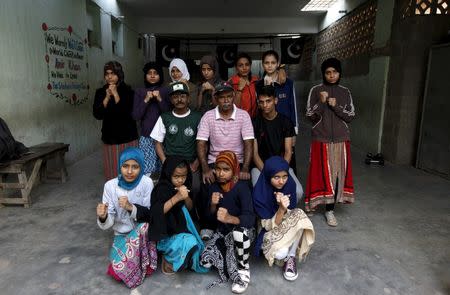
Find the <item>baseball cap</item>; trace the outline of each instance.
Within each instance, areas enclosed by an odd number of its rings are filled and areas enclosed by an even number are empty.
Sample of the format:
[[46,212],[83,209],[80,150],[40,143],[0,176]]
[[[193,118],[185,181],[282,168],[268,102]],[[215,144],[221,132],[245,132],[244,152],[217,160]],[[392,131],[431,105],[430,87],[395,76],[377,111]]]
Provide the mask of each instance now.
[[229,91],[234,91],[234,89],[230,82],[221,82],[217,84],[216,83],[215,88],[214,95],[216,95],[220,93],[220,92]]
[[185,94],[189,94],[189,89],[187,85],[185,83],[181,82],[176,82],[169,85],[169,95],[171,95],[176,92],[185,93]]

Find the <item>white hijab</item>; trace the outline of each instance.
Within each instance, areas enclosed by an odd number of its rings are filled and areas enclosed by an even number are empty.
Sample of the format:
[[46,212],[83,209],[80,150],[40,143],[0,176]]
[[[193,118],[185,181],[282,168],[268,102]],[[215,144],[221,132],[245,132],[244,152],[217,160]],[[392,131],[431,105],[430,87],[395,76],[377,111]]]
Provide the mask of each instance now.
[[173,67],[176,67],[182,74],[181,80],[182,79],[184,79],[188,81],[190,80],[190,75],[187,68],[186,64],[183,60],[178,58],[174,58],[170,63],[169,68],[169,73],[172,80],[172,82],[177,82],[172,77],[170,73],[171,73]]

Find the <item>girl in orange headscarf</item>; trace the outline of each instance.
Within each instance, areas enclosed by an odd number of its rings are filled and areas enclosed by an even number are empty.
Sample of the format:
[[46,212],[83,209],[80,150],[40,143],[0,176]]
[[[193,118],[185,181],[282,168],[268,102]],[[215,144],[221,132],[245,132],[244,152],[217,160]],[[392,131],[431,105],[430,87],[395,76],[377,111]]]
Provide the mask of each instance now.
[[[239,163],[236,155],[231,151],[221,151],[217,157],[214,170],[216,178],[216,182],[211,185],[209,189],[209,199],[208,214],[211,221],[217,222],[217,227],[216,231],[210,240],[206,242],[209,247],[203,252],[201,262],[205,266],[218,266],[222,265],[222,270],[218,268],[221,278],[224,271],[227,271],[227,276],[231,278],[232,282],[232,291],[235,293],[241,293],[245,291],[248,286],[250,279],[250,270],[249,265],[250,247],[251,241],[254,236],[254,226],[255,218],[250,188],[247,182],[239,180]],[[227,265],[227,270],[223,270],[223,264],[217,262],[218,257],[213,257],[213,253],[217,253],[218,250],[225,253],[221,257],[227,257],[226,253],[234,255],[237,262],[235,268],[231,265]]]

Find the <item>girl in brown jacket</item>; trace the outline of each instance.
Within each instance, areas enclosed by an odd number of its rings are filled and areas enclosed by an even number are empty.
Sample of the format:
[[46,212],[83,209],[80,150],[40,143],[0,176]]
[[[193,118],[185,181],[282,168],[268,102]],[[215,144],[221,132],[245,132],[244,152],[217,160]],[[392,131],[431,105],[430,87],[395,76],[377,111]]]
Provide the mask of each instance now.
[[313,122],[310,162],[306,191],[305,206],[307,211],[312,211],[320,204],[326,204],[325,217],[329,226],[337,226],[337,221],[334,215],[335,203],[354,203],[354,195],[350,147],[350,131],[348,125],[356,115],[351,94],[348,88],[339,85],[342,70],[340,61],[335,58],[329,58],[322,63],[321,68],[324,82],[311,88],[308,99],[306,116]]

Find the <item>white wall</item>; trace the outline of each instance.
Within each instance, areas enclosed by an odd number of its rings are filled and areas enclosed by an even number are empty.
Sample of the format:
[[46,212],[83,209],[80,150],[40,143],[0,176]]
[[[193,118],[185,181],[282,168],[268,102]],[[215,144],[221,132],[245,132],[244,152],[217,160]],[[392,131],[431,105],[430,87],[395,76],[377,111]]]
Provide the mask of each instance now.
[[345,16],[345,13],[341,13],[338,11],[342,11],[346,10],[347,12],[348,13],[363,3],[367,1],[368,0],[340,0],[330,7],[325,15],[319,25],[319,31],[323,30],[337,20]]
[[[118,15],[126,15],[114,1],[102,0],[94,1],[105,10],[101,12],[102,48],[87,48],[89,66],[86,79],[90,87],[89,99],[83,104],[75,106],[65,102],[50,94],[46,87],[48,83],[47,68],[44,58],[46,53],[42,23],[58,27],[72,26],[73,30],[83,37],[87,37],[86,5],[84,0],[61,1],[57,0],[42,0],[30,1],[2,0],[0,6],[0,34],[2,38],[0,45],[0,115],[8,124],[15,138],[28,146],[48,141],[69,143],[71,147],[67,156],[68,162],[72,162],[92,152],[101,145],[100,136],[101,122],[94,119],[92,115],[92,104],[95,91],[103,82],[103,65],[107,60],[116,59],[124,66],[126,81],[134,86],[142,84],[141,68],[143,63],[142,50],[137,49],[137,33],[129,29],[133,24],[124,25],[124,57],[112,56],[110,16],[108,12]],[[125,21],[132,18],[125,17]]]

